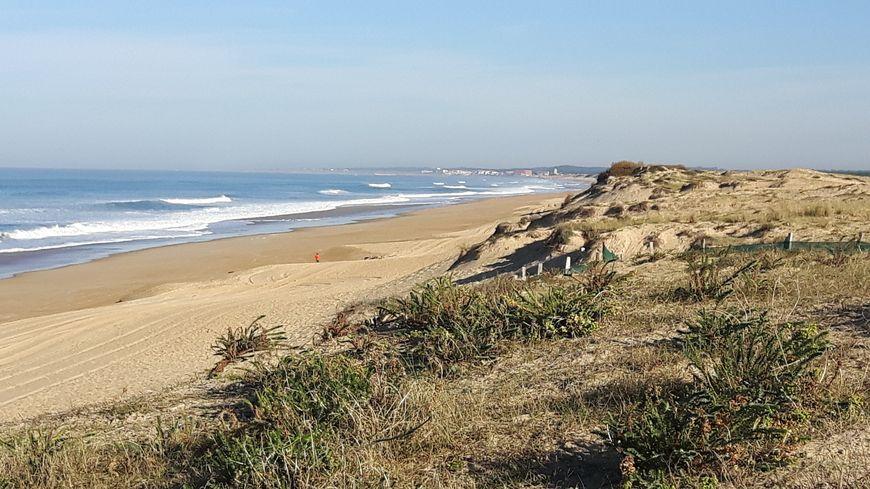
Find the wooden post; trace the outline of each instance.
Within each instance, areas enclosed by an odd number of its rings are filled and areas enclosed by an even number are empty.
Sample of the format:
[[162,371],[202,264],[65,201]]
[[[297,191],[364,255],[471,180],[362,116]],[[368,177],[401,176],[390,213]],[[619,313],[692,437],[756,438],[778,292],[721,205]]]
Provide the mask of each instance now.
[[541,275],[543,272],[543,262],[541,262],[539,261],[537,265],[537,275]]
[[570,256],[566,256],[565,267],[565,273],[566,275],[570,273],[571,265],[571,258]]
[[861,244],[863,243],[865,234],[864,232],[859,233],[859,234],[857,246],[858,251],[861,251]]
[[655,253],[654,246],[655,246],[653,241],[651,241],[648,243],[649,247],[649,251],[651,255],[654,255]]
[[792,250],[793,238],[793,233],[789,232],[787,237],[786,244],[786,250]]
[[702,251],[706,252],[706,238],[702,238]]
[[521,280],[525,281],[526,279],[526,266],[524,265],[521,269]]

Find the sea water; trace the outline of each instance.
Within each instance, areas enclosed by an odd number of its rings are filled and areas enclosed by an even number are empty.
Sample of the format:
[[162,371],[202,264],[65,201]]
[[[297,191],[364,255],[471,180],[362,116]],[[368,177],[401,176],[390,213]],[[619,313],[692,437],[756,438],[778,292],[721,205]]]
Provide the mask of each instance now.
[[287,231],[302,227],[339,224],[358,220],[392,215],[410,207],[444,205],[480,198],[566,190],[583,186],[569,181],[510,176],[445,175],[428,173],[395,173],[380,171],[342,171],[298,173],[5,169],[0,168],[0,278],[27,271],[79,263],[121,252],[169,244],[233,236]]

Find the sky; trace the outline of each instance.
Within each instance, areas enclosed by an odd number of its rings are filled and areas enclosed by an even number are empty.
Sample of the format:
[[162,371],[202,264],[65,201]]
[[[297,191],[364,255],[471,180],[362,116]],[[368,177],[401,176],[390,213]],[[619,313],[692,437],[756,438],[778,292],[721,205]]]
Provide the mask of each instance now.
[[685,1],[681,2],[559,1],[236,1],[0,1],[0,166],[27,167],[253,170],[353,166],[475,166],[504,167],[558,164],[600,165],[623,159],[733,168],[809,167],[870,170],[870,1]]

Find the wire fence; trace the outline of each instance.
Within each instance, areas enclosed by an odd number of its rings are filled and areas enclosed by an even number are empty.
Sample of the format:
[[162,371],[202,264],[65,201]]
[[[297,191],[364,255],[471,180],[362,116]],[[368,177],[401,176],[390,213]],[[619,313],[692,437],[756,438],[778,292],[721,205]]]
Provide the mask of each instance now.
[[[735,244],[723,246],[707,246],[706,240],[702,240],[699,247],[694,248],[701,252],[712,251],[730,251],[744,253],[760,252],[772,250],[787,251],[806,251],[815,250],[835,253],[844,252],[870,252],[870,242],[864,241],[864,233],[860,234],[856,239],[833,242],[813,241],[794,241],[793,233],[789,233],[785,240],[777,242],[745,244]],[[610,263],[618,261],[622,258],[602,243],[600,247],[593,250],[582,249],[576,252],[564,254],[529,263],[523,266],[513,274],[516,279],[524,280],[533,274],[540,275],[546,270],[561,269],[564,274],[569,275],[586,271],[594,263]],[[650,255],[656,253],[653,243],[647,243],[642,249],[648,249]]]

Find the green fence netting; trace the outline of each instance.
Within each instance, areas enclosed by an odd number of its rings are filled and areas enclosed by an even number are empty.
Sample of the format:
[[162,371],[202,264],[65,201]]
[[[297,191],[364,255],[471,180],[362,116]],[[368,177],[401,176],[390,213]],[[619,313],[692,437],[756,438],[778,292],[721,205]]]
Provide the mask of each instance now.
[[619,260],[619,256],[614,253],[606,247],[607,246],[602,245],[602,258],[605,263],[608,263]]
[[[607,246],[602,245],[602,259],[605,264],[611,263],[619,260],[619,256],[615,253],[606,247]],[[565,273],[569,275],[576,273],[581,273],[586,271],[589,269],[590,263],[588,262],[582,262],[572,267]]]
[[803,250],[824,250],[833,252],[854,251],[870,251],[870,243],[857,241],[831,242],[791,241],[786,240],[781,242],[769,243],[748,244],[713,247],[707,247],[708,250],[719,250],[728,249],[737,252],[755,252],[769,250],[802,251]]
[[[787,239],[781,242],[734,245],[715,247],[708,247],[704,249],[714,251],[729,250],[737,252],[758,252],[768,250],[800,251],[805,250],[823,250],[833,252],[849,252],[853,251],[870,252],[870,243],[861,241],[823,242],[801,241],[791,241]],[[605,263],[610,263],[619,260],[619,256],[610,250],[606,246],[602,246],[602,258]],[[581,262],[568,269],[567,274],[581,273],[586,271],[590,267],[590,262]]]

